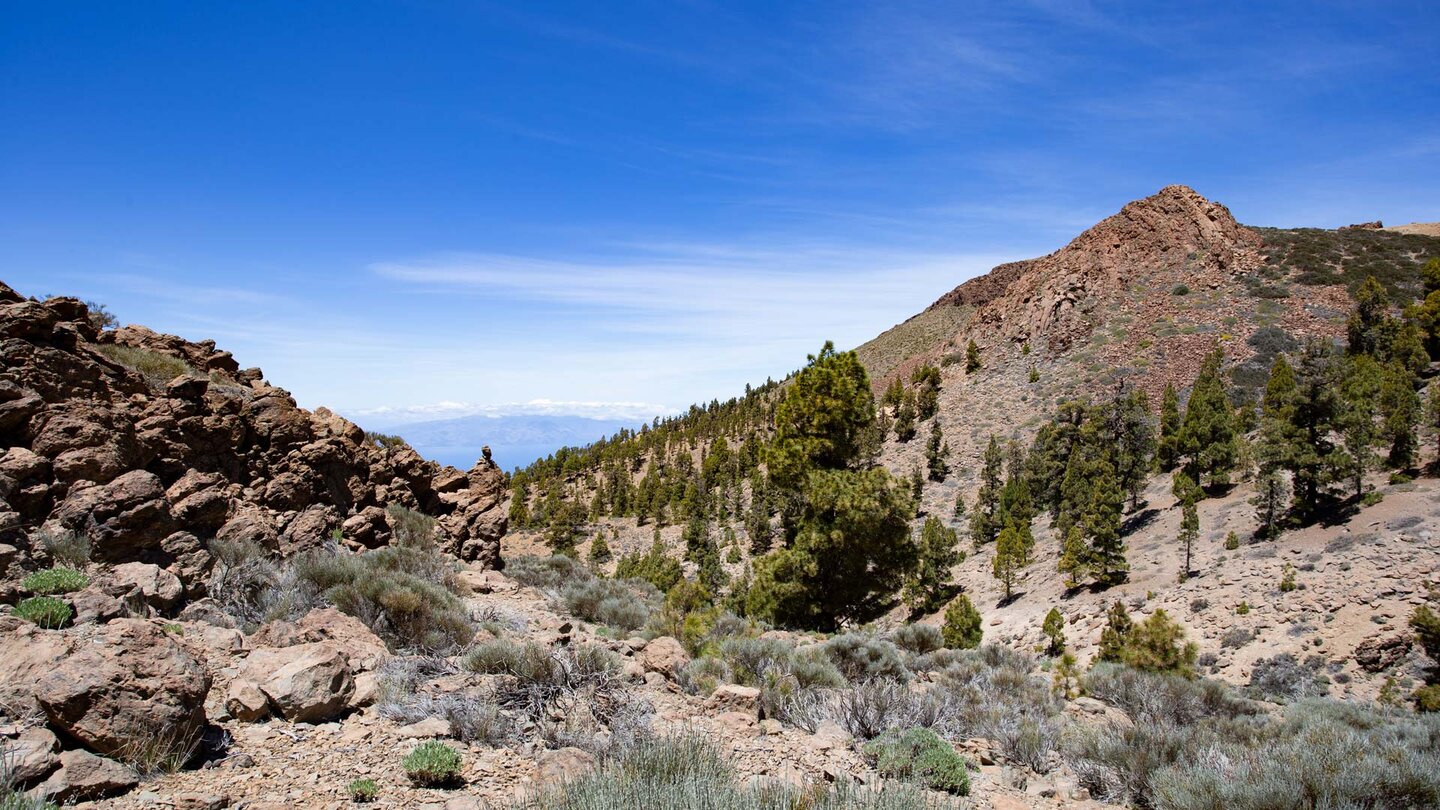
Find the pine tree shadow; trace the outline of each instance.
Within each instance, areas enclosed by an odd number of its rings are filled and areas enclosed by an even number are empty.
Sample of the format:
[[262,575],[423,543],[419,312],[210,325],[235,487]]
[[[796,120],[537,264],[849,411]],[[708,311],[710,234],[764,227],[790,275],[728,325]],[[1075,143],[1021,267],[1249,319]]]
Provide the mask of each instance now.
[[996,609],[1006,607],[1012,604],[1022,597],[1026,592],[1022,590],[1013,591],[1009,597],[1002,596],[996,603]]
[[1147,508],[1142,511],[1134,514],[1124,520],[1121,526],[1120,533],[1121,537],[1127,537],[1134,533],[1151,525],[1160,514],[1159,509]]
[[1214,498],[1224,497],[1237,487],[1237,483],[1212,484],[1201,487],[1208,496]]

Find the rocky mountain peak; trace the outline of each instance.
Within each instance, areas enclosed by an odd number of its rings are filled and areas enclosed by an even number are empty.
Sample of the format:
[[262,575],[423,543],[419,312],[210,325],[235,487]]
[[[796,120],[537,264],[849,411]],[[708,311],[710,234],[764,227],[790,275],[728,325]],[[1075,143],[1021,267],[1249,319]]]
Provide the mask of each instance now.
[[1093,326],[1088,314],[1100,303],[1129,290],[1149,288],[1177,277],[1190,284],[1215,285],[1224,277],[1253,271],[1262,264],[1260,236],[1237,222],[1226,206],[1209,200],[1185,185],[1169,185],[1151,196],[1126,204],[1120,211],[1091,227],[1058,251],[1041,258],[1002,265],[944,295],[931,307],[970,306],[976,309],[971,331],[1019,343],[1044,341],[1053,349],[1064,349]]

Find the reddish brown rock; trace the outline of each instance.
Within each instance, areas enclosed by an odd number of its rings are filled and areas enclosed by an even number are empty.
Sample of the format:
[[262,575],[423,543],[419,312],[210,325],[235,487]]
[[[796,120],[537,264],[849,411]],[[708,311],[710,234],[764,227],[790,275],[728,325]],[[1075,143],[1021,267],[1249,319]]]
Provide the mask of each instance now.
[[104,754],[120,754],[134,746],[137,740],[153,739],[161,731],[182,740],[197,738],[205,723],[204,699],[212,682],[203,662],[156,623],[137,619],[118,619],[70,640],[69,650],[34,685],[35,696],[52,725],[91,750]]

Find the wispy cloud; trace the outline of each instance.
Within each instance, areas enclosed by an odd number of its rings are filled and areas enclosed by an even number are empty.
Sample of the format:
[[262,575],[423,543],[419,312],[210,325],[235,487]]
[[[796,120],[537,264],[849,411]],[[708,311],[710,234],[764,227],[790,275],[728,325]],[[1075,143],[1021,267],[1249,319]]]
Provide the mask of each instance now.
[[717,345],[770,343],[798,338],[814,341],[828,336],[859,341],[893,324],[960,282],[997,264],[1003,257],[971,254],[914,254],[834,245],[752,246],[719,243],[629,242],[629,255],[605,260],[562,259],[490,254],[451,254],[371,265],[379,276],[411,285],[415,290],[452,295],[462,293],[583,310],[588,324],[619,333],[659,334]]
[[521,415],[554,415],[577,416],[596,419],[646,421],[657,415],[665,415],[677,412],[674,407],[644,402],[560,401],[537,399],[526,402],[508,403],[480,403],[449,401],[403,406],[385,406],[347,411],[348,415],[364,419],[370,424],[393,426],[438,420],[472,416],[498,418]]

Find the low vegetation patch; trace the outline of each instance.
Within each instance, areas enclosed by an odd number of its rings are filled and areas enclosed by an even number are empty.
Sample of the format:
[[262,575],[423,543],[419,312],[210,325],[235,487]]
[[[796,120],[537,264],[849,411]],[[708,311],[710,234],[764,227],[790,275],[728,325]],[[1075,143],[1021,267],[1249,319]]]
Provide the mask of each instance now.
[[83,589],[89,582],[88,577],[80,571],[70,568],[54,567],[28,575],[22,582],[22,587],[30,593],[44,596],[68,593]]
[[924,728],[911,728],[901,731],[891,731],[865,745],[864,752],[883,776],[914,781],[930,789],[964,796],[969,794],[969,781],[966,762],[950,745],[938,737],[934,732]]
[[74,612],[70,605],[61,599],[50,596],[36,596],[24,600],[17,604],[14,610],[14,615],[46,629],[60,629],[74,617]]
[[379,795],[379,786],[375,780],[366,778],[354,780],[348,785],[346,790],[352,801],[359,803],[368,803],[374,801]]
[[702,807],[711,810],[850,810],[946,810],[957,806],[943,800],[929,800],[921,789],[895,781],[877,789],[846,782],[799,787],[781,784],[745,784],[712,743],[700,737],[684,736],[644,742],[606,763],[596,771],[527,798],[511,806],[515,810],[625,810],[642,807],[648,810],[689,810]]
[[193,368],[182,359],[153,350],[111,343],[102,344],[97,347],[102,354],[112,361],[141,374],[152,384],[163,384],[177,377],[195,373]]
[[448,745],[438,741],[427,741],[414,748],[402,761],[402,766],[411,782],[421,787],[443,787],[458,784],[461,780],[462,759],[460,753]]

